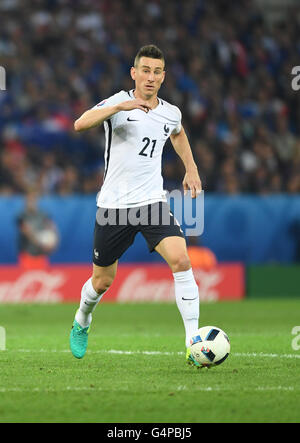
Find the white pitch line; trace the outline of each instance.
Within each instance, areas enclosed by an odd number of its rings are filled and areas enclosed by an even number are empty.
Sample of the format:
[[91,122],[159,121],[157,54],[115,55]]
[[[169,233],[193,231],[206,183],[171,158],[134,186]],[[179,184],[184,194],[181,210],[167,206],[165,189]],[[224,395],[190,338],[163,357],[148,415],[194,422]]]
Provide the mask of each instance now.
[[[107,391],[107,388],[101,387],[90,387],[66,386],[68,387],[56,388],[42,388],[34,387],[36,388],[16,387],[0,387],[0,393],[10,393],[14,392],[19,393],[23,393],[27,392],[34,393],[41,393],[74,392],[81,392],[85,391],[94,392],[102,392]],[[193,388],[189,388],[185,385],[176,387],[170,387],[170,391],[191,391],[189,390],[204,392],[210,392],[233,391],[237,390],[235,386],[213,386],[215,387],[207,386],[193,386]],[[250,391],[257,391],[261,392],[276,391],[287,391],[291,392],[299,389],[292,386],[259,386],[254,388],[248,387],[241,389],[245,392]],[[119,388],[115,390],[119,392],[123,390],[129,391],[127,389],[119,389]]]
[[[243,391],[293,391],[299,388],[296,388],[292,386],[260,386],[256,387],[247,387],[240,389]],[[229,387],[230,386],[226,386],[218,387],[220,386],[210,387],[206,387],[196,386],[192,388],[193,390],[198,391],[203,391],[207,392],[214,391],[227,391],[236,390],[235,386]],[[177,391],[182,391],[191,389],[186,386],[178,386]]]
[[298,359],[300,358],[300,354],[284,354],[266,353],[261,352],[259,353],[233,353],[231,354],[237,357],[257,357],[276,358],[287,358],[291,359],[294,358]]
[[[185,352],[152,351],[142,351],[138,350],[134,351],[118,350],[112,349],[110,350],[88,350],[87,353],[92,354],[99,354],[103,353],[123,355],[138,355],[138,354],[155,356],[154,355],[168,356],[177,355],[185,355]],[[265,353],[261,352],[259,353],[230,353],[234,357],[269,358],[275,358],[300,359],[300,354],[285,354]],[[61,350],[54,349],[50,350],[44,349],[37,350],[25,349],[6,349],[10,352],[31,353],[68,353],[71,351],[67,349]]]

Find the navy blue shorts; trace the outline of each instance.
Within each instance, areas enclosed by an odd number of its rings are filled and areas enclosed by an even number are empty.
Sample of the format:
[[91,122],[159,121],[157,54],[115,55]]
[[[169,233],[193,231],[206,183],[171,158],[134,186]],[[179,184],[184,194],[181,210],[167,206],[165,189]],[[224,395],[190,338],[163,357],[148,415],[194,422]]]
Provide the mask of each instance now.
[[153,252],[155,248],[162,239],[166,237],[175,236],[184,237],[181,227],[171,211],[169,205],[163,201],[135,208],[117,209],[98,208],[96,218],[94,233],[93,263],[99,266],[108,266],[112,264],[123,255],[126,250],[131,246],[137,233],[141,232],[147,243],[150,252]]

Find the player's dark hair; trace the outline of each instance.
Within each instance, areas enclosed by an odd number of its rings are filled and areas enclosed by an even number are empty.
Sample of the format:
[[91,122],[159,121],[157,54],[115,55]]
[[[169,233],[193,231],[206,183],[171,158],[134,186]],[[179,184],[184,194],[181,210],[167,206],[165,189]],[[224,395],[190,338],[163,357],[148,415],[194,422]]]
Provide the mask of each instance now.
[[155,45],[151,44],[152,45],[146,45],[142,47],[141,47],[136,56],[134,62],[134,66],[137,67],[140,59],[142,58],[140,57],[146,57],[155,59],[159,59],[165,62],[164,56],[161,50]]

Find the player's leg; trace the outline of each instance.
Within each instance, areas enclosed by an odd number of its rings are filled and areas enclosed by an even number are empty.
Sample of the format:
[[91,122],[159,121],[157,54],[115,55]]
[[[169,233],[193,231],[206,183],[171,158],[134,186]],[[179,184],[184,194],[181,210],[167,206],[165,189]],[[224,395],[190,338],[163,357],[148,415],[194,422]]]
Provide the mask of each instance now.
[[186,347],[190,347],[190,339],[193,333],[198,329],[199,315],[199,296],[198,287],[195,281],[188,254],[185,240],[183,237],[175,236],[169,236],[164,238],[155,246],[155,250],[165,259],[173,273],[174,281],[176,303],[184,323],[186,335]]
[[70,335],[70,348],[73,356],[79,359],[83,358],[86,352],[88,343],[88,337],[90,326],[92,319],[92,313],[103,296],[113,281],[117,270],[117,259],[112,265],[103,267],[93,264],[93,273],[91,278],[83,285],[81,293],[81,299],[79,308],[76,313]]
[[112,283],[117,271],[118,260],[134,240],[136,233],[130,226],[112,223],[106,223],[105,220],[110,220],[105,215],[108,210],[104,208],[98,208],[95,222],[93,252],[93,271],[92,276],[83,286],[81,293],[81,297],[80,306],[75,316],[70,336],[70,347],[73,354],[76,358],[82,358],[85,354],[87,347],[89,329],[92,319],[92,313],[101,299]]
[[99,266],[93,263],[93,270],[92,277],[83,285],[81,293],[81,299],[79,308],[76,314],[75,319],[80,325],[80,326],[84,328],[88,327],[91,323],[92,319],[92,312],[93,312],[105,293],[111,285],[117,272],[118,259],[112,265],[108,266]]
[[109,215],[109,209],[102,208],[98,208],[95,223],[93,249],[93,271],[92,276],[83,286],[81,293],[81,298],[80,307],[76,314],[75,319],[82,327],[86,327],[90,325],[92,318],[92,313],[101,299],[112,283],[117,271],[118,260],[126,249],[130,246],[134,239],[135,233],[129,226],[116,223],[118,214],[114,210]]
[[167,236],[160,241],[155,247],[154,249],[162,256],[169,266],[173,273],[184,272],[190,269],[191,267],[190,259],[189,258],[185,238],[180,236]]

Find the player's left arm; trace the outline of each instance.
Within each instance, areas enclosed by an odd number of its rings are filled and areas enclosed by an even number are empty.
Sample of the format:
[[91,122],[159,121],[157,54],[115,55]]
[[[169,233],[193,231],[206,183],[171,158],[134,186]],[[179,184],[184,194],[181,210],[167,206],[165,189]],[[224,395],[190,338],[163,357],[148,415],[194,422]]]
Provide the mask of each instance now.
[[198,171],[197,166],[194,160],[191,148],[189,143],[188,138],[182,125],[180,132],[176,134],[171,134],[170,138],[174,149],[183,162],[185,167],[186,172],[182,184],[183,182],[184,195],[190,188],[191,192],[191,197],[194,198],[198,196],[202,190],[202,186]]

